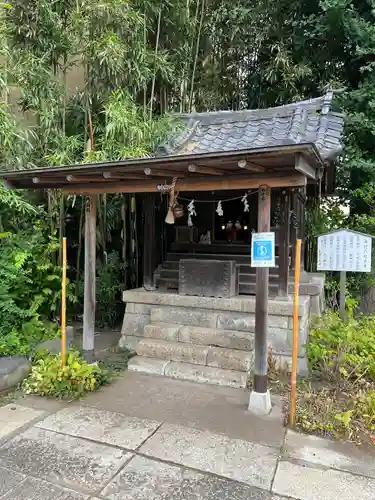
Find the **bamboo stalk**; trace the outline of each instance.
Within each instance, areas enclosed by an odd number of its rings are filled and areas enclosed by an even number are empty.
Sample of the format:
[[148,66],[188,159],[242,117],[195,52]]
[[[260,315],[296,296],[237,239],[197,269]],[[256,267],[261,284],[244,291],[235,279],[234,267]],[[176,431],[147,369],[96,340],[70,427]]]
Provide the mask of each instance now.
[[[201,0],[201,14],[199,26],[196,40],[196,44],[194,60],[191,81],[190,95],[189,98],[188,111],[191,112],[193,96],[195,75],[199,50],[200,38],[203,19],[204,4],[204,0]],[[198,16],[198,11],[200,2],[198,1],[197,2],[195,18],[195,23],[197,22]],[[194,44],[193,40],[192,51]]]
[[155,89],[156,76],[157,62],[156,60],[158,52],[160,35],[161,23],[161,16],[162,10],[161,6],[160,6],[158,18],[157,29],[157,33],[155,47],[154,73],[153,74],[151,93],[150,104],[150,113],[149,117],[150,121],[152,120],[153,110],[153,104]]
[[[145,80],[143,91],[143,107],[144,115],[146,118],[147,110],[147,84]],[[144,50],[146,53],[147,47],[147,20],[146,11],[145,9],[144,16],[144,34],[143,32],[144,38]]]
[[298,314],[299,310],[299,287],[301,263],[301,246],[302,242],[301,239],[297,239],[296,242],[295,267],[294,294],[293,317],[293,335],[292,358],[291,390],[290,417],[290,425],[295,426],[296,403],[297,397],[297,365],[298,357],[299,335],[299,318]]

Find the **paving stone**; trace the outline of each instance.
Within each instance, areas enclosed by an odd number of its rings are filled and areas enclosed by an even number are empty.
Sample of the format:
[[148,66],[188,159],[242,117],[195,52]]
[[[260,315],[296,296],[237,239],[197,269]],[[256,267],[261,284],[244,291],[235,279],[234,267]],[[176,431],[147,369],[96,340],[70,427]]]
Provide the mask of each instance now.
[[205,345],[216,346],[231,349],[235,349],[247,351],[254,349],[254,333],[236,331],[234,330],[227,330],[212,328],[195,327],[189,326],[180,327],[179,334],[179,341],[181,342]]
[[89,496],[72,491],[35,478],[26,478],[5,495],[1,500],[77,500],[87,500]]
[[288,429],[284,446],[285,454],[286,457],[305,461],[331,468],[375,478],[375,454],[365,454],[362,449],[360,452],[357,447],[339,442],[335,442],[315,436],[301,434]]
[[150,338],[178,342],[179,338],[179,331],[182,325],[172,325],[164,323],[153,323],[145,326],[144,331],[144,338]]
[[277,450],[272,448],[237,439],[231,439],[225,436],[195,429],[187,428],[176,425],[163,424],[161,428],[141,447],[141,452],[149,456],[212,473],[265,489],[270,489],[276,467],[278,455]]
[[0,466],[0,497],[1,497],[11,490],[26,479],[26,476]]
[[126,312],[124,318],[122,327],[121,332],[122,335],[133,335],[142,337],[144,333],[144,327],[150,323],[150,315],[143,314],[131,313]]
[[307,500],[374,500],[375,480],[331,469],[325,469],[319,466],[295,464],[285,461],[281,461],[278,466],[273,485],[272,491],[278,494],[300,499]]
[[128,370],[152,375],[164,375],[166,366],[171,362],[167,360],[161,360],[159,359],[140,356],[138,355],[131,359],[128,364]]
[[249,352],[241,351],[232,349],[228,349],[215,347],[210,347],[208,352],[207,359],[207,364],[208,366],[240,371],[247,372],[252,368],[253,362],[253,351]]
[[188,380],[193,382],[217,385],[225,387],[242,388],[246,387],[247,378],[247,374],[244,372],[211,367],[200,365],[194,365],[189,363],[175,362],[171,361],[165,368],[165,375],[175,379]]
[[202,365],[206,365],[207,359],[208,347],[199,345],[187,344],[176,342],[171,342],[163,340],[153,339],[142,339],[138,345],[137,349],[137,353],[141,356],[188,363]]
[[136,455],[104,490],[101,495],[110,500],[232,500],[271,500],[271,493],[250,487],[240,483],[193,471],[142,457]]
[[0,408],[0,439],[5,438],[10,434],[20,428],[34,421],[39,418],[42,418],[45,413],[44,411],[37,410],[15,404],[9,404]]
[[0,357],[0,392],[5,391],[13,387],[15,387],[21,382],[29,375],[31,368],[31,364],[26,358],[22,357]]
[[0,465],[36,477],[87,493],[92,492],[104,487],[107,483],[132,455],[119,449],[38,428],[34,427],[10,440],[0,448]]
[[198,326],[212,328],[216,328],[217,324],[217,313],[208,310],[180,307],[182,308],[170,307],[161,307],[152,309],[151,314],[151,323],[159,323],[178,324],[188,326]]
[[127,417],[119,413],[111,412],[88,407],[68,407],[48,417],[36,425],[44,429],[74,436],[93,440],[99,442],[133,450],[143,443],[158,427],[161,423],[150,420],[131,417]]

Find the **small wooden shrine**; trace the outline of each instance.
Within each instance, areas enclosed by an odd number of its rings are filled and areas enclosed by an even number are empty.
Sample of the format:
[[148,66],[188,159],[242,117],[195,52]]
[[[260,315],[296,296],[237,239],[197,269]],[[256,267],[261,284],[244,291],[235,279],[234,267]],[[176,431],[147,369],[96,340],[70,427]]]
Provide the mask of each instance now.
[[[254,269],[250,266],[250,238],[253,231],[274,231],[276,235],[276,266],[270,270],[269,295],[275,297],[275,320],[289,308],[279,304],[282,297],[288,302],[289,279],[294,267],[294,246],[297,238],[304,239],[304,213],[308,202],[334,191],[335,162],[342,150],[341,144],[344,122],[343,115],[332,110],[333,93],[329,92],[324,96],[270,109],[198,113],[176,116],[183,124],[171,139],[151,157],[111,162],[0,173],[8,187],[20,189],[60,188],[63,192],[88,196],[86,220],[84,346],[87,356],[94,350],[95,307],[96,195],[102,193],[132,193],[143,198],[143,290],[125,293],[129,320],[124,322],[124,337],[135,335],[140,342],[134,345],[148,359],[151,351],[164,360],[182,363],[184,370],[188,363],[182,355],[161,353],[166,337],[159,337],[158,348],[146,350],[145,332],[156,332],[146,322],[158,323],[160,304],[181,308],[181,321],[172,313],[169,318],[174,326],[188,327],[197,315],[187,316],[187,310],[204,307],[224,311],[254,311],[252,296],[259,290]],[[222,322],[225,331],[231,328],[249,334],[255,330],[249,323],[238,323],[234,315],[232,323]],[[206,339],[222,330],[219,315],[206,323]],[[218,369],[236,371],[218,360],[212,365],[201,349],[204,370],[210,366]],[[228,348],[231,342],[210,339],[209,344]],[[163,238],[159,235],[160,218],[165,219]],[[291,327],[288,319],[282,323],[283,334]],[[306,290],[300,294],[309,295],[309,278],[305,276]],[[168,338],[181,343],[181,332]],[[165,322],[168,314],[164,311],[159,322]],[[157,373],[166,374],[165,368]],[[213,303],[211,298],[222,301]],[[287,352],[280,348],[283,356]]]

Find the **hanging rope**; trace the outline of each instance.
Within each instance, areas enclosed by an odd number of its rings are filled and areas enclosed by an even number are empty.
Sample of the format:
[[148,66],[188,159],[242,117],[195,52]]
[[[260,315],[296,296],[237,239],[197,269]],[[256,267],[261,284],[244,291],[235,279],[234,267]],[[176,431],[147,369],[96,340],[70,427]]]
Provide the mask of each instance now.
[[170,187],[169,198],[169,205],[168,212],[166,217],[165,222],[169,224],[174,224],[175,220],[175,218],[173,212],[173,208],[175,204],[176,199],[175,194],[175,187],[178,180],[178,178],[177,177],[173,177],[172,183]]
[[[209,200],[198,200],[194,198],[194,203],[214,203],[219,202],[223,203],[236,200],[241,200],[243,199],[243,195],[240,196],[224,199],[221,198],[216,200],[213,199]],[[190,202],[193,200],[184,197],[178,196],[179,200]],[[246,196],[250,196],[254,194],[257,194],[259,190],[256,190],[246,194],[248,195]]]

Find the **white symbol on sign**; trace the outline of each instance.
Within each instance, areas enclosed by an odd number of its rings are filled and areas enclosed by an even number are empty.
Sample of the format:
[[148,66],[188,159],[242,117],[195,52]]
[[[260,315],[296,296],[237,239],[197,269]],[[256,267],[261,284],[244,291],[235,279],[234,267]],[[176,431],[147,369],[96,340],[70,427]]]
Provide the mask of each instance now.
[[267,255],[267,250],[266,246],[262,245],[261,244],[258,248],[258,254],[263,257]]

